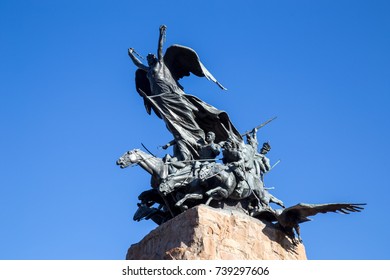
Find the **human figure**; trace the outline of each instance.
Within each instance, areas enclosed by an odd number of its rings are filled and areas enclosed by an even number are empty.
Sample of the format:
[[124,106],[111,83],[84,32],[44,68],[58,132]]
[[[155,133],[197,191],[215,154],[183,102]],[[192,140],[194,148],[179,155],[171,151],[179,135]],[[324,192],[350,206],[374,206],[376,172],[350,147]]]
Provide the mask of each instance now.
[[256,171],[260,180],[261,186],[259,195],[261,207],[270,208],[269,204],[272,202],[284,208],[284,203],[280,200],[274,196],[265,188],[264,183],[264,174],[270,171],[272,167],[271,166],[270,161],[266,155],[270,150],[271,148],[269,142],[264,142],[260,151],[260,153],[256,153],[255,156],[255,163]]
[[256,152],[258,148],[257,132],[257,130],[255,127],[250,133],[246,134],[247,138],[247,142]]
[[254,169],[255,174],[263,181],[263,175],[268,172],[271,168],[270,161],[266,156],[266,154],[270,151],[271,147],[269,143],[270,142],[267,142],[263,143],[262,148],[261,148],[259,153],[257,152],[258,146],[257,134],[257,130],[255,127],[251,132],[246,135],[247,137],[247,142],[250,147],[252,147],[253,154],[252,155],[252,161]]
[[199,158],[202,160],[206,160],[211,162],[215,162],[215,158],[220,154],[220,150],[221,148],[219,144],[215,143],[214,144],[215,138],[215,133],[210,131],[206,135],[206,139],[201,141],[202,142],[201,144],[197,143],[197,148],[199,152]]
[[270,161],[266,156],[266,155],[271,149],[269,142],[264,142],[266,143],[263,143],[260,153],[256,153],[256,161],[254,161],[258,164],[259,172],[261,179],[262,181],[263,179],[263,175],[269,171],[271,170],[271,166]]
[[[199,155],[199,159],[202,161],[206,161],[215,162],[215,159],[220,153],[221,146],[213,141],[215,141],[215,133],[210,131],[206,134],[206,138],[198,141],[195,146],[197,150]],[[168,147],[173,146],[173,152],[174,156],[177,156],[176,142],[177,141],[173,140],[162,146],[163,149],[167,149]]]
[[211,74],[200,61],[196,53],[191,49],[186,47],[175,45],[169,47],[163,56],[163,42],[166,32],[166,25],[161,25],[158,43],[157,57],[152,54],[148,54],[147,58],[148,66],[144,65],[136,56],[133,48],[128,48],[128,54],[135,65],[139,68],[136,72],[136,86],[137,90],[144,99],[145,106],[149,115],[152,109],[159,117],[163,119],[168,129],[173,135],[177,152],[177,156],[180,161],[186,160],[199,159],[199,154],[196,147],[198,139],[205,139],[205,131],[213,131],[216,135],[217,142],[224,141],[230,135],[238,139],[242,138],[231,122],[227,114],[206,103],[192,95],[185,94],[178,80],[184,76],[188,76],[191,72],[200,77],[205,77],[215,82],[222,88],[223,87]]
[[203,180],[210,176],[212,172],[212,168],[215,164],[215,159],[220,153],[221,145],[214,143],[215,139],[215,133],[210,131],[206,134],[206,138],[204,141],[203,139],[197,144],[197,148],[199,153],[199,161],[195,161],[195,166],[194,168],[198,175],[199,179]]
[[245,171],[257,176],[255,159],[258,147],[257,134],[257,130],[255,127],[250,133],[246,134],[247,140],[247,144],[242,144],[243,148],[244,160]]
[[230,138],[223,143],[223,160],[222,158],[223,163],[227,165],[236,177],[237,185],[234,192],[236,196],[241,196],[245,188],[247,188],[245,180],[246,179],[245,172],[245,160],[243,151],[240,146],[241,143],[237,143]]
[[[205,140],[201,139],[196,145],[196,147],[199,153],[199,160],[178,161],[176,157],[171,157],[168,153],[163,159],[165,163],[169,165],[168,169],[170,172],[170,176],[168,176],[168,180],[163,183],[168,184],[172,186],[177,188],[179,183],[185,184],[196,178],[204,179],[208,176],[210,171],[208,167],[210,163],[215,162],[215,158],[220,154],[220,146],[214,142],[215,138],[215,133],[211,132],[207,132]],[[166,150],[168,147],[176,144],[175,140],[173,140],[161,147]]]
[[178,161],[177,157],[172,157],[168,154],[166,154],[162,159],[165,164],[168,165],[168,176],[174,174],[179,170],[185,167],[186,167],[187,164],[184,162]]

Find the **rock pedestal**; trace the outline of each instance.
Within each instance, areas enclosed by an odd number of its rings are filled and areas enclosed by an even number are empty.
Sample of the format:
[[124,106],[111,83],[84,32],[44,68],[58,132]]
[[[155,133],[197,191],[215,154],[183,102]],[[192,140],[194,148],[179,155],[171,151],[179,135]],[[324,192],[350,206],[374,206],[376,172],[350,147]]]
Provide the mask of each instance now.
[[294,246],[291,241],[282,231],[272,224],[265,223],[236,210],[215,209],[204,205],[200,205],[184,212],[153,230],[138,243],[130,247],[126,256],[126,260],[243,260],[307,260],[304,245]]

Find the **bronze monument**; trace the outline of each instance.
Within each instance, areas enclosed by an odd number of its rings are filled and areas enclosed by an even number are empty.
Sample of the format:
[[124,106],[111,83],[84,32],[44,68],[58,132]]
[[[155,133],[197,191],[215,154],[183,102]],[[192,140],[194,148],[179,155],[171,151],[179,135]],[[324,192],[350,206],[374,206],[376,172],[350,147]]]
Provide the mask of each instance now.
[[[255,218],[277,224],[291,239],[294,244],[301,242],[299,224],[311,220],[307,217],[318,213],[337,212],[345,213],[360,212],[365,204],[358,203],[300,204],[286,208],[281,200],[272,195],[264,183],[264,176],[273,169],[267,154],[271,149],[269,142],[263,143],[259,151],[256,131],[274,119],[270,119],[257,127],[242,134],[235,128],[227,113],[218,109],[196,97],[185,93],[178,80],[191,74],[208,79],[217,84],[222,90],[226,90],[201,62],[196,52],[190,48],[178,45],[171,45],[163,54],[163,45],[166,34],[166,26],[162,25],[159,30],[157,56],[150,53],[147,57],[147,65],[142,63],[138,54],[133,48],[128,48],[128,54],[137,68],[135,76],[136,89],[143,99],[147,114],[153,112],[163,121],[174,139],[162,147],[166,149],[172,145],[173,153],[160,158],[139,149],[130,150],[116,161],[122,169],[136,163],[151,175],[151,188],[139,194],[138,209],[134,215],[134,220],[152,219],[158,226],[190,208],[200,204],[204,204],[218,208],[235,208]],[[276,204],[280,209],[274,209],[270,203]],[[216,158],[222,155],[221,159]]]

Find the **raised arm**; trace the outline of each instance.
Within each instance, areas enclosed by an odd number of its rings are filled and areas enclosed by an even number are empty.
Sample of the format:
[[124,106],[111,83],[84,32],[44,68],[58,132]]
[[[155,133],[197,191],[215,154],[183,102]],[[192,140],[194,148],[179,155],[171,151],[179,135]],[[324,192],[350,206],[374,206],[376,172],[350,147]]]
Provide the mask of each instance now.
[[166,28],[168,28],[164,25],[161,25],[160,27],[160,31],[158,44],[158,48],[157,52],[158,56],[158,60],[161,61],[163,58],[163,45],[166,32]]
[[129,48],[128,50],[128,54],[129,56],[132,60],[135,65],[139,68],[145,71],[148,71],[149,67],[148,67],[141,62],[134,54],[134,50],[133,48]]

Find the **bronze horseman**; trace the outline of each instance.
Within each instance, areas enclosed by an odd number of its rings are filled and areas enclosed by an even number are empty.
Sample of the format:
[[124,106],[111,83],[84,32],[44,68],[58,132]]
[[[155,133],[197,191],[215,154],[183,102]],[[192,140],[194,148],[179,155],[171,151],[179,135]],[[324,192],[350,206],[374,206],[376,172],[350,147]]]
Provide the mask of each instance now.
[[[136,91],[143,97],[145,107],[148,114],[152,111],[165,122],[167,128],[173,136],[173,140],[163,146],[163,150],[173,145],[173,155],[166,154],[162,159],[137,149],[131,150],[118,159],[117,163],[122,169],[136,163],[151,175],[151,188],[141,193],[138,198],[140,202],[133,219],[137,221],[150,219],[159,225],[192,207],[203,203],[213,207],[238,209],[255,218],[277,224],[292,240],[295,245],[301,241],[299,224],[311,219],[307,218],[318,213],[339,212],[347,214],[351,212],[360,212],[365,204],[347,203],[313,204],[300,203],[294,206],[285,208],[284,203],[270,193],[264,182],[265,175],[272,170],[279,161],[272,166],[267,156],[271,149],[270,143],[266,142],[258,149],[257,131],[277,117],[275,117],[240,135],[226,112],[219,110],[196,97],[185,93],[178,80],[191,73],[199,77],[205,77],[218,85],[221,89],[225,89],[203,65],[195,51],[190,48],[178,45],[171,45],[163,55],[163,45],[167,26],[161,25],[159,31],[157,57],[149,53],[146,66],[137,58],[138,54],[133,48],[128,48],[128,55],[137,67],[135,78]],[[280,209],[273,209],[269,203],[280,205]],[[247,143],[242,139],[246,135]]]

